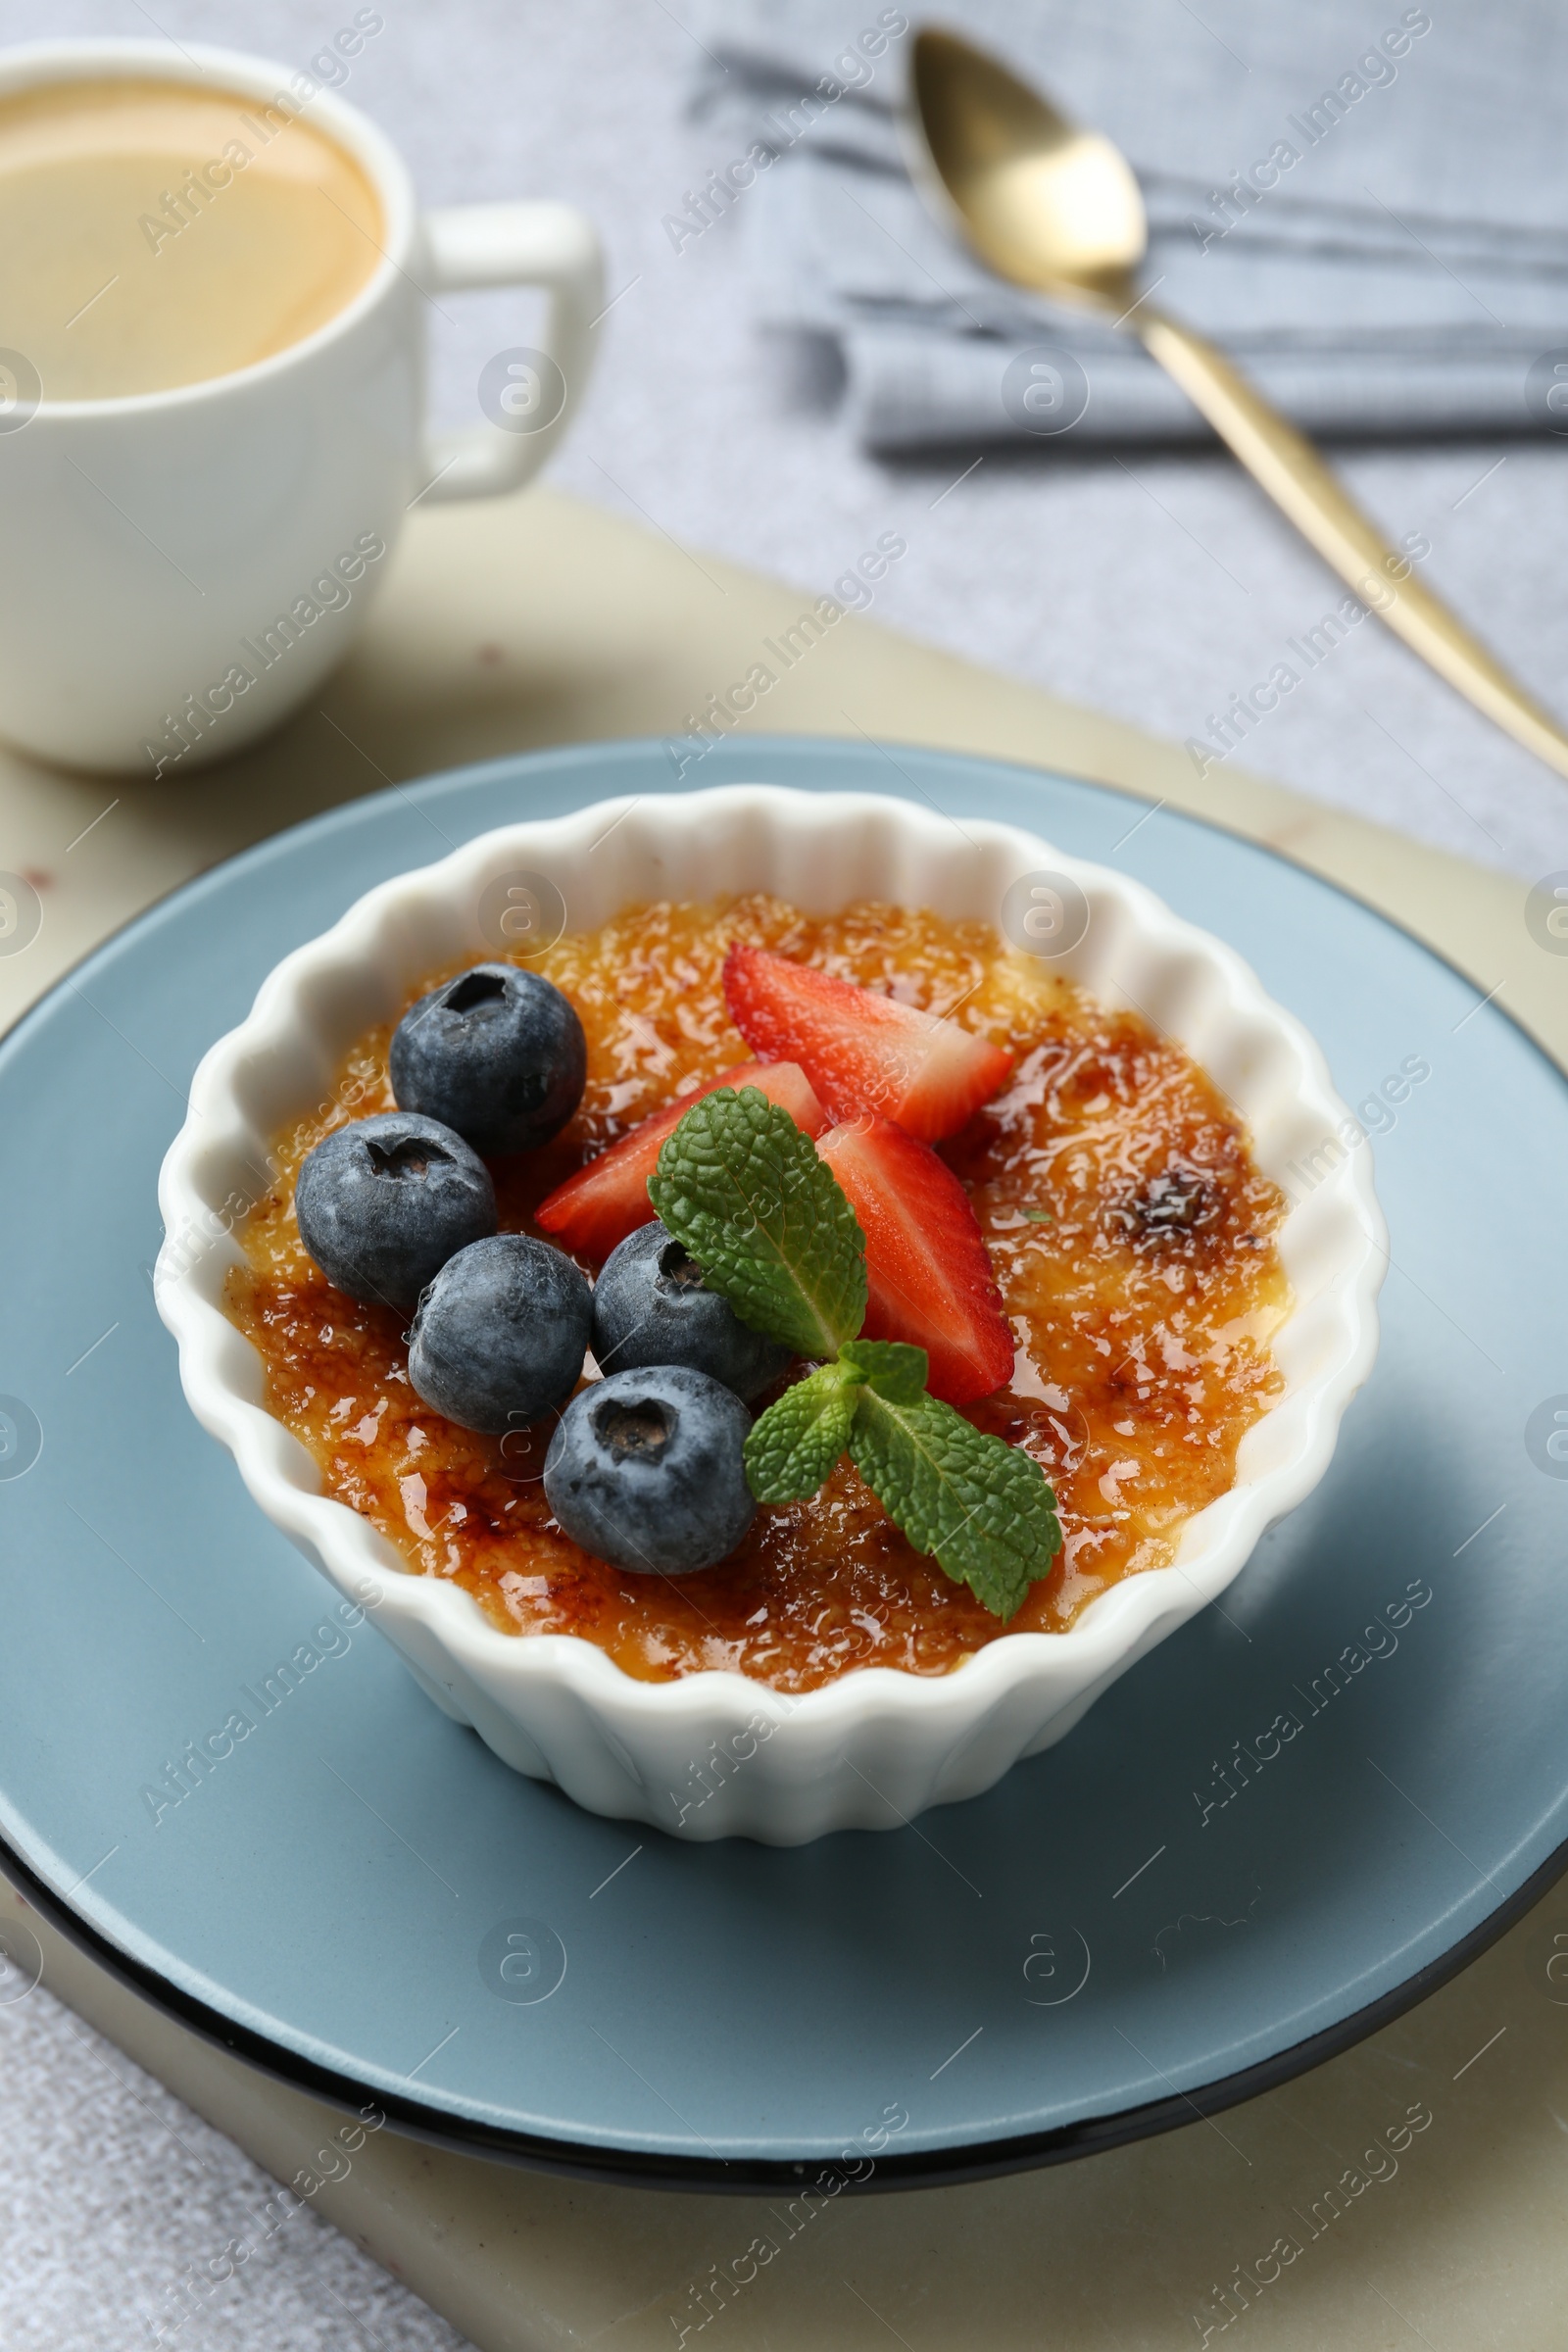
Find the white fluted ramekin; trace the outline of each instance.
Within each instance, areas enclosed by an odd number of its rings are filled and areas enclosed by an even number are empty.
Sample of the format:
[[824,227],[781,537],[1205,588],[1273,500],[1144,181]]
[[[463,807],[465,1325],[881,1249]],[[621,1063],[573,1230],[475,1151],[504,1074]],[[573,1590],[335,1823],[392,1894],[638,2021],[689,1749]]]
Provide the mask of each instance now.
[[[1315,1043],[1226,946],[1177,917],[1145,887],[1010,827],[967,820],[964,829],[893,799],[739,786],[682,796],[616,802],[486,834],[438,863],[382,884],[269,975],[246,1021],[212,1048],[193,1078],[188,1117],[162,1168],[157,1305],[178,1343],[183,1389],[199,1420],[230,1448],[254,1499],[343,1592],[366,1603],[428,1695],[522,1774],[553,1780],[582,1806],[702,1840],[736,1834],[792,1845],[840,1828],[893,1828],[930,1805],[971,1797],[1070,1730],[1107,1684],[1232,1583],[1266,1528],[1304,1497],[1328,1468],[1344,1409],[1372,1367],[1386,1242],[1367,1152],[1326,1147],[1348,1119]],[[364,1030],[396,1019],[430,968],[495,952],[479,918],[485,886],[518,870],[546,875],[563,894],[571,929],[595,927],[632,902],[768,890],[815,914],[866,897],[997,922],[1009,884],[1044,870],[1078,884],[1091,918],[1079,942],[1053,964],[1107,1004],[1135,1004],[1191,1053],[1244,1114],[1258,1165],[1294,1197],[1279,1238],[1295,1304],[1272,1342],[1285,1392],[1242,1441],[1233,1488],[1187,1523],[1173,1567],[1133,1576],[1096,1598],[1066,1634],[1006,1634],[939,1679],[868,1667],[797,1698],[732,1672],[704,1672],[662,1685],[631,1680],[585,1639],[500,1633],[462,1588],[417,1574],[365,1517],[325,1494],[308,1449],[265,1408],[263,1360],[223,1312],[224,1280],[242,1254],[232,1227],[259,1191],[270,1137],[320,1102]]]

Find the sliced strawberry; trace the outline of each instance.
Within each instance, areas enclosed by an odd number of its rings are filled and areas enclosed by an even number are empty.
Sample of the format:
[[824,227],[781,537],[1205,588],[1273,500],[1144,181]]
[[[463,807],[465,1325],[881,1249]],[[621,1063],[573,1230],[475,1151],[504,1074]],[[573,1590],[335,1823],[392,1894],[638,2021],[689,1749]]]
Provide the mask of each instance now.
[[986,1247],[963,1185],[935,1153],[886,1118],[863,1117],[835,1127],[819,1139],[816,1148],[845,1191],[865,1237],[869,1297],[864,1336],[916,1344],[928,1350],[930,1392],[956,1406],[971,1402],[1006,1384],[1013,1367],[1014,1348]]
[[742,1063],[681,1096],[647,1119],[547,1196],[535,1211],[535,1221],[570,1251],[601,1262],[627,1234],[649,1221],[653,1214],[646,1184],[656,1167],[661,1147],[686,1110],[703,1096],[723,1088],[758,1087],[813,1139],[828,1125],[828,1117],[804,1072],[790,1060]]
[[757,1054],[798,1061],[833,1116],[843,1121],[867,1112],[896,1121],[921,1141],[938,1141],[958,1131],[977,1107],[1001,1090],[1011,1069],[1011,1056],[956,1024],[810,966],[737,942],[728,953],[722,978],[732,1019]]

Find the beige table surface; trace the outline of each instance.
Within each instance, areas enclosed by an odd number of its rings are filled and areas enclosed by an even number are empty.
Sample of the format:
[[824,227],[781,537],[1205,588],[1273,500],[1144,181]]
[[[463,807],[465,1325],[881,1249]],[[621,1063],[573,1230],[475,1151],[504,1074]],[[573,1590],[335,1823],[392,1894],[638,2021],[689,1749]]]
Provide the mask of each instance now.
[[[1551,2352],[1568,2338],[1568,1887],[1551,1894],[1478,1962],[1394,2026],[1288,2086],[1160,2138],[1077,2163],[976,2186],[839,2200],[689,2343],[743,2347],[1177,2346],[1238,2334],[1254,2346]],[[739,676],[805,599],[554,493],[415,515],[366,638],[312,710],[271,742],[226,765],[154,784],[63,775],[0,753],[0,864],[32,880],[46,910],[37,940],[0,965],[0,1020],[9,1020],[96,941],[165,891],[248,843],[331,804],[441,767],[514,750],[593,737],[680,733],[687,712]],[[768,728],[942,746],[1062,768],[1227,824],[1338,881],[1427,938],[1568,1063],[1568,974],[1526,932],[1523,887],[1225,767],[1200,783],[1181,749],[847,617],[781,681],[757,713]],[[317,2205],[483,2348],[677,2345],[706,2276],[741,2255],[761,2223],[760,2202],[585,2186],[433,2151],[381,2132]],[[41,1941],[44,1984],[282,2180],[295,2176],[335,2122],[326,2109],[206,2045],[122,1988],[0,1890],[0,1939]],[[1412,2103],[1432,2116],[1390,2173],[1329,2213],[1325,2192]],[[1255,2262],[1288,2230],[1304,2250],[1265,2290],[1248,2282]]]

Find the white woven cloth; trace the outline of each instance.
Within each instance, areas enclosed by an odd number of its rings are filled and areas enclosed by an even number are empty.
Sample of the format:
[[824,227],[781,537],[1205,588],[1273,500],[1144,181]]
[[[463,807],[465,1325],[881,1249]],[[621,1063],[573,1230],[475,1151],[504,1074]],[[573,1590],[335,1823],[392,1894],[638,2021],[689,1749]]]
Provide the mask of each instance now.
[[[458,2352],[464,2340],[336,2230],[296,2199],[281,2228],[267,2207],[276,2185],[237,2148],[74,2015],[37,1987],[19,2002],[0,2005],[0,2340],[9,2352],[129,2352],[161,2342],[167,2352],[342,2352],[351,2345],[391,2352]],[[212,2260],[226,2246],[255,2247],[235,2276],[203,2300],[187,2280],[208,2281]]]

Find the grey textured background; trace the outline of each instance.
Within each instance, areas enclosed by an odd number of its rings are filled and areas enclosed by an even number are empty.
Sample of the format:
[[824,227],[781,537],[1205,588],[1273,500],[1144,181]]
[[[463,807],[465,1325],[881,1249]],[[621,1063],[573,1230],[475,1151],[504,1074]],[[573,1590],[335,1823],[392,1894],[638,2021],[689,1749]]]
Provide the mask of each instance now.
[[[784,348],[759,334],[738,219],[675,252],[661,222],[722,154],[681,118],[696,37],[666,0],[383,0],[386,27],[356,63],[347,90],[402,142],[429,202],[534,194],[573,198],[602,224],[614,296],[598,382],[555,478],[656,528],[820,590],[885,528],[903,531],[910,551],[878,590],[877,618],[1172,736],[1188,737],[1337,602],[1338,589],[1244,478],[1219,455],[991,454],[961,481],[968,455],[892,466],[855,451],[840,417],[811,411]],[[9,2352],[93,2352],[139,2342],[183,2266],[251,2231],[269,2185],[250,2162],[37,1991],[0,2013],[0,2337]],[[1568,864],[1568,791],[1474,716],[1368,620],[1251,737],[1248,762],[1300,789],[1530,879]],[[1434,543],[1427,572],[1548,700],[1562,685],[1568,447],[1511,442],[1345,453],[1344,470],[1392,534],[1422,528]],[[392,2352],[456,2344],[452,2332],[314,2215],[301,2214],[172,2340],[186,2352],[377,2344]],[[353,13],[349,0],[201,6],[189,0],[55,0],[50,10],[0,0],[0,40],[95,31],[229,42],[301,66]],[[1127,42],[1128,74],[1165,74],[1191,43],[1265,44],[1276,68],[1298,53],[1305,100],[1331,66],[1302,12],[1238,0],[1168,1],[1167,55]],[[1477,211],[1507,143],[1507,96],[1535,72],[1516,12],[1446,6],[1426,45],[1467,43],[1488,104],[1475,113]],[[447,422],[472,417],[477,371],[495,349],[527,339],[514,301],[475,297],[437,326],[437,406]],[[1414,70],[1344,126],[1369,186],[1378,187],[1380,119],[1422,100]],[[944,10],[1003,38],[1040,32],[1046,8],[946,0]],[[1241,162],[1246,125],[1219,120],[1209,135],[1216,177]],[[1081,0],[1079,15],[1114,40],[1118,0]],[[1391,0],[1361,10],[1367,40],[1399,15]],[[851,31],[877,12],[846,0]]]

